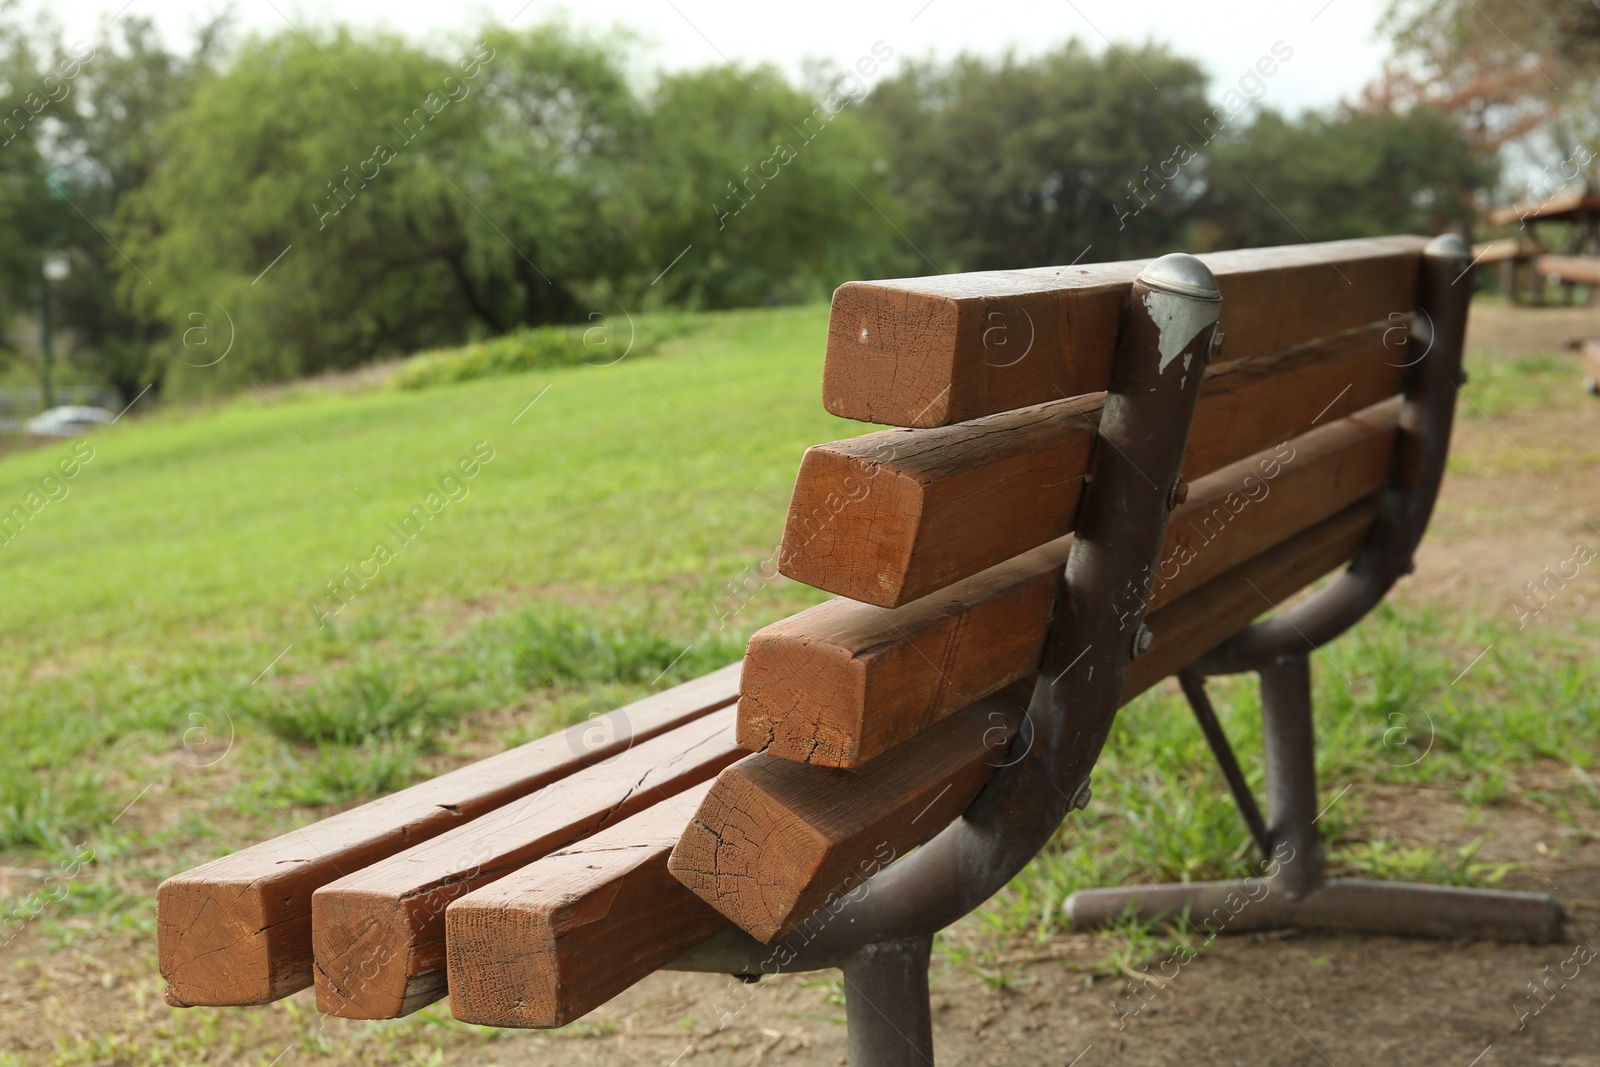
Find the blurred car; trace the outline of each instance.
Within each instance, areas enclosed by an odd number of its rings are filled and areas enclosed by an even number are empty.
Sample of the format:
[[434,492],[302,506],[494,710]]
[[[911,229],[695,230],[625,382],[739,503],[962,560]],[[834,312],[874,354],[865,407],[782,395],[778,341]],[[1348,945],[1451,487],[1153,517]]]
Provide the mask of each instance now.
[[118,416],[104,408],[92,406],[57,406],[27,420],[24,426],[28,433],[41,436],[66,437],[82,435],[100,426],[112,424]]

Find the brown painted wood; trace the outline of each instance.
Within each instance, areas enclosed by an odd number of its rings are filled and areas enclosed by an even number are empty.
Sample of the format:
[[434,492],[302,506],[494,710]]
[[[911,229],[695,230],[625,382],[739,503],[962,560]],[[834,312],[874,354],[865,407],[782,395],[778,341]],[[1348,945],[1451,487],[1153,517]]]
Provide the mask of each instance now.
[[707,781],[450,903],[445,914],[451,1012],[458,1020],[484,1025],[540,1028],[559,1027],[584,1015],[728,926],[728,921],[668,873],[667,858],[712,784]]
[[313,941],[319,1010],[345,1018],[381,1019],[401,1017],[446,994],[445,909],[452,900],[709,778],[744,754],[734,741],[734,709],[725,708],[640,744],[603,763],[576,772],[476,820],[327,885],[313,894]]
[[1365,540],[1378,511],[1377,498],[1371,496],[1245,564],[1214,579],[1152,615],[1147,624],[1154,638],[1150,651],[1133,662],[1123,697],[1124,704],[1212,649],[1228,637],[1314,581],[1352,559]]
[[579,769],[730,704],[737,698],[738,664],[646,698],[605,717],[553,734],[216,860],[165,880],[158,890],[157,950],[168,1002],[175,1006],[264,1004],[312,985],[311,900],[313,891],[350,872],[372,864],[531,793]]
[[[838,598],[757,631],[747,648],[739,706],[739,740],[744,747],[784,759],[837,767],[856,767],[902,743],[929,724],[1036,670],[1049,620],[1054,583],[1072,545],[1068,535],[895,610]],[[1156,609],[1383,487],[1390,479],[1401,401],[1396,397],[1198,479],[1170,520],[1162,557],[1151,579],[1151,606]]]
[[1472,261],[1476,266],[1481,266],[1509,261],[1528,260],[1538,256],[1543,249],[1538,243],[1528,238],[1504,238],[1474,245]]
[[[897,426],[933,427],[1106,389],[1123,303],[1145,261],[1134,262],[947,275],[936,277],[848,283],[834,292],[824,376],[824,404],[831,413],[862,421]],[[1423,237],[1386,237],[1206,254],[1199,257],[1215,272],[1223,298],[1220,326],[1227,339],[1220,359],[1237,359],[1262,354],[1412,311]]]
[[1600,256],[1545,255],[1537,258],[1534,262],[1535,269],[1541,276],[1565,282],[1594,286],[1600,286]]
[[[925,841],[963,810],[986,777],[994,756],[983,753],[979,730],[996,703],[984,701],[944,720],[856,771],[817,767],[760,754],[737,763],[720,774],[673,853],[668,868],[704,901],[757,938],[768,943],[807,922],[826,922],[819,910],[910,848]],[[1156,638],[1150,650],[1133,662],[1123,704],[1170,675],[1284,599],[1354,556],[1376,515],[1376,499],[1370,497],[1151,613],[1147,623]],[[1027,702],[1029,682],[1017,683],[1016,700]],[[910,816],[926,811],[918,826]]]
[[943,720],[877,760],[853,771],[816,767],[756,754],[722,771],[672,853],[668,869],[697,896],[763,942],[770,942],[850,891],[906,851],[924,843],[966,808],[999,761],[1001,751],[1020,724],[1020,706],[1027,702],[1028,684],[1022,682],[1014,700],[983,701]]
[[[836,594],[885,607],[900,606],[1071,532],[1103,397],[1064,400],[936,429],[882,431],[809,449],[803,459],[787,519],[778,569],[789,578]],[[1368,406],[1401,390],[1402,369],[1411,359],[1403,329],[1392,323],[1348,332],[1282,353],[1211,368],[1199,402],[1183,468],[1191,482],[1261,449]]]

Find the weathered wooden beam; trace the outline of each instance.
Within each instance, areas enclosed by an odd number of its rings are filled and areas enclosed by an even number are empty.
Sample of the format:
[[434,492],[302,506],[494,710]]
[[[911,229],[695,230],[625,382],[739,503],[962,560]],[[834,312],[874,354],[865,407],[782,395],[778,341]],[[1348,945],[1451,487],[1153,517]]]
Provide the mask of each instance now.
[[[846,599],[824,603],[757,631],[747,648],[739,706],[739,743],[782,759],[839,767],[856,767],[902,743],[929,724],[1036,670],[1050,616],[1053,587],[1071,546],[1070,534],[897,609],[887,609]],[[1173,512],[1160,562],[1151,578],[1150,605],[1156,609],[1383,487],[1390,479],[1401,401],[1396,397],[1226,467],[1192,483],[1186,501]]]
[[708,904],[764,942],[770,942],[907,851],[927,841],[966,808],[1001,759],[1004,749],[1019,726],[1028,691],[1025,683],[1012,700],[981,701],[940,722],[870,764],[851,771],[811,766],[757,754],[723,770],[672,852],[668,867],[674,876]]
[[171,877],[158,890],[157,953],[169,1003],[176,1005],[261,1005],[313,984],[312,892],[349,872],[363,868],[531,793],[571,773],[732,703],[738,695],[738,664],[646,698],[603,717],[507,751]]
[[[861,421],[898,426],[934,427],[1105,389],[1124,302],[1144,261],[989,272],[845,284],[834,293],[824,376],[824,404],[832,413]],[[1199,257],[1214,272],[1223,296],[1221,327],[1228,340],[1220,358],[1235,359],[1266,353],[1412,311],[1423,237],[1386,237],[1206,254]]]
[[[702,899],[756,938],[769,943],[817,915],[818,910],[915,845],[921,844],[966,806],[996,762],[980,733],[989,702],[978,702],[854,771],[820,767],[760,755],[741,761],[720,774],[669,860],[669,870]],[[1371,497],[1185,595],[1147,618],[1155,639],[1150,649],[1133,662],[1123,703],[1173,673],[1279,602],[1354,556],[1377,514]]]
[[381,1019],[401,1017],[446,994],[445,911],[450,901],[707,779],[745,754],[734,742],[734,710],[727,707],[633,747],[607,761],[576,772],[472,822],[324,886],[314,894],[312,928],[318,1008],[344,1018]]
[[1564,282],[1581,284],[1589,286],[1600,286],[1600,256],[1543,255],[1534,260],[1534,268],[1540,276]]
[[1154,638],[1150,651],[1133,661],[1123,696],[1124,704],[1193,661],[1300,590],[1353,558],[1364,542],[1378,513],[1378,499],[1375,495],[1357,503],[1286,542],[1194,590],[1150,617],[1147,624]]
[[[836,594],[888,608],[903,605],[1072,531],[1099,416],[1101,397],[1064,400],[938,429],[882,431],[809,449],[802,462],[786,524],[778,569],[789,578]],[[1415,358],[1406,345],[1406,331],[1391,324],[1351,331],[1280,354],[1211,368],[1200,399],[1182,469],[1191,481],[1265,448],[1398,393],[1404,366]]]
[[727,919],[698,898],[668,872],[668,857],[711,785],[707,781],[454,901],[446,910],[448,981],[453,1016],[465,1022],[503,1027],[560,1027],[588,1013],[729,925]]

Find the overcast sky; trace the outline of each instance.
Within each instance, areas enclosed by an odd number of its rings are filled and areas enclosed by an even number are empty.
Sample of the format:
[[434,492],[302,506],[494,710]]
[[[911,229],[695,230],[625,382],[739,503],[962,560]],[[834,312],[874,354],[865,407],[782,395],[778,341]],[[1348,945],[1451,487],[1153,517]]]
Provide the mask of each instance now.
[[[1153,39],[1201,61],[1213,78],[1214,96],[1239,79],[1275,42],[1283,41],[1294,54],[1271,79],[1264,103],[1289,110],[1326,105],[1354,95],[1379,69],[1388,49],[1376,30],[1386,0],[1139,0],[807,0],[786,4],[745,0],[589,0],[565,5],[539,0],[492,0],[459,5],[438,0],[237,0],[233,6],[240,26],[270,32],[292,25],[305,29],[331,20],[396,29],[419,39],[464,33],[485,22],[527,24],[564,12],[574,23],[599,28],[627,25],[652,43],[648,55],[659,67],[678,68],[717,63],[771,61],[794,73],[804,57],[823,57],[848,66],[881,39],[899,56],[950,55],[966,50],[994,56],[1010,48],[1033,54],[1076,35],[1097,49]],[[123,10],[151,17],[178,40],[223,3],[213,0],[54,0],[48,6],[72,38],[91,36],[99,20]]]

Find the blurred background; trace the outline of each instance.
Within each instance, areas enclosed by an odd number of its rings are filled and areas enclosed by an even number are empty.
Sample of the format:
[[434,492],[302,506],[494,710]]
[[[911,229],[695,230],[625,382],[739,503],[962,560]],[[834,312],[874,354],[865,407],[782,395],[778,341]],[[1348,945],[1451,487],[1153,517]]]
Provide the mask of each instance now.
[[[0,43],[2,383],[70,396],[173,398],[336,370],[529,327],[582,321],[593,309],[728,308],[817,301],[846,278],[1031,266],[1395,232],[1474,231],[1488,207],[1586,180],[1596,163],[1570,156],[1594,118],[1597,13],[1591,4],[1506,5],[1478,16],[1475,4],[1242,4],[1203,21],[1175,2],[1142,5],[994,3],[982,15],[939,1],[891,15],[839,3],[757,12],[736,4],[601,3],[562,13],[541,2],[494,14],[421,3],[340,5],[337,14],[266,2],[206,12],[189,3],[72,3],[41,8],[7,0]],[[183,352],[220,307],[250,341],[201,374]]]

